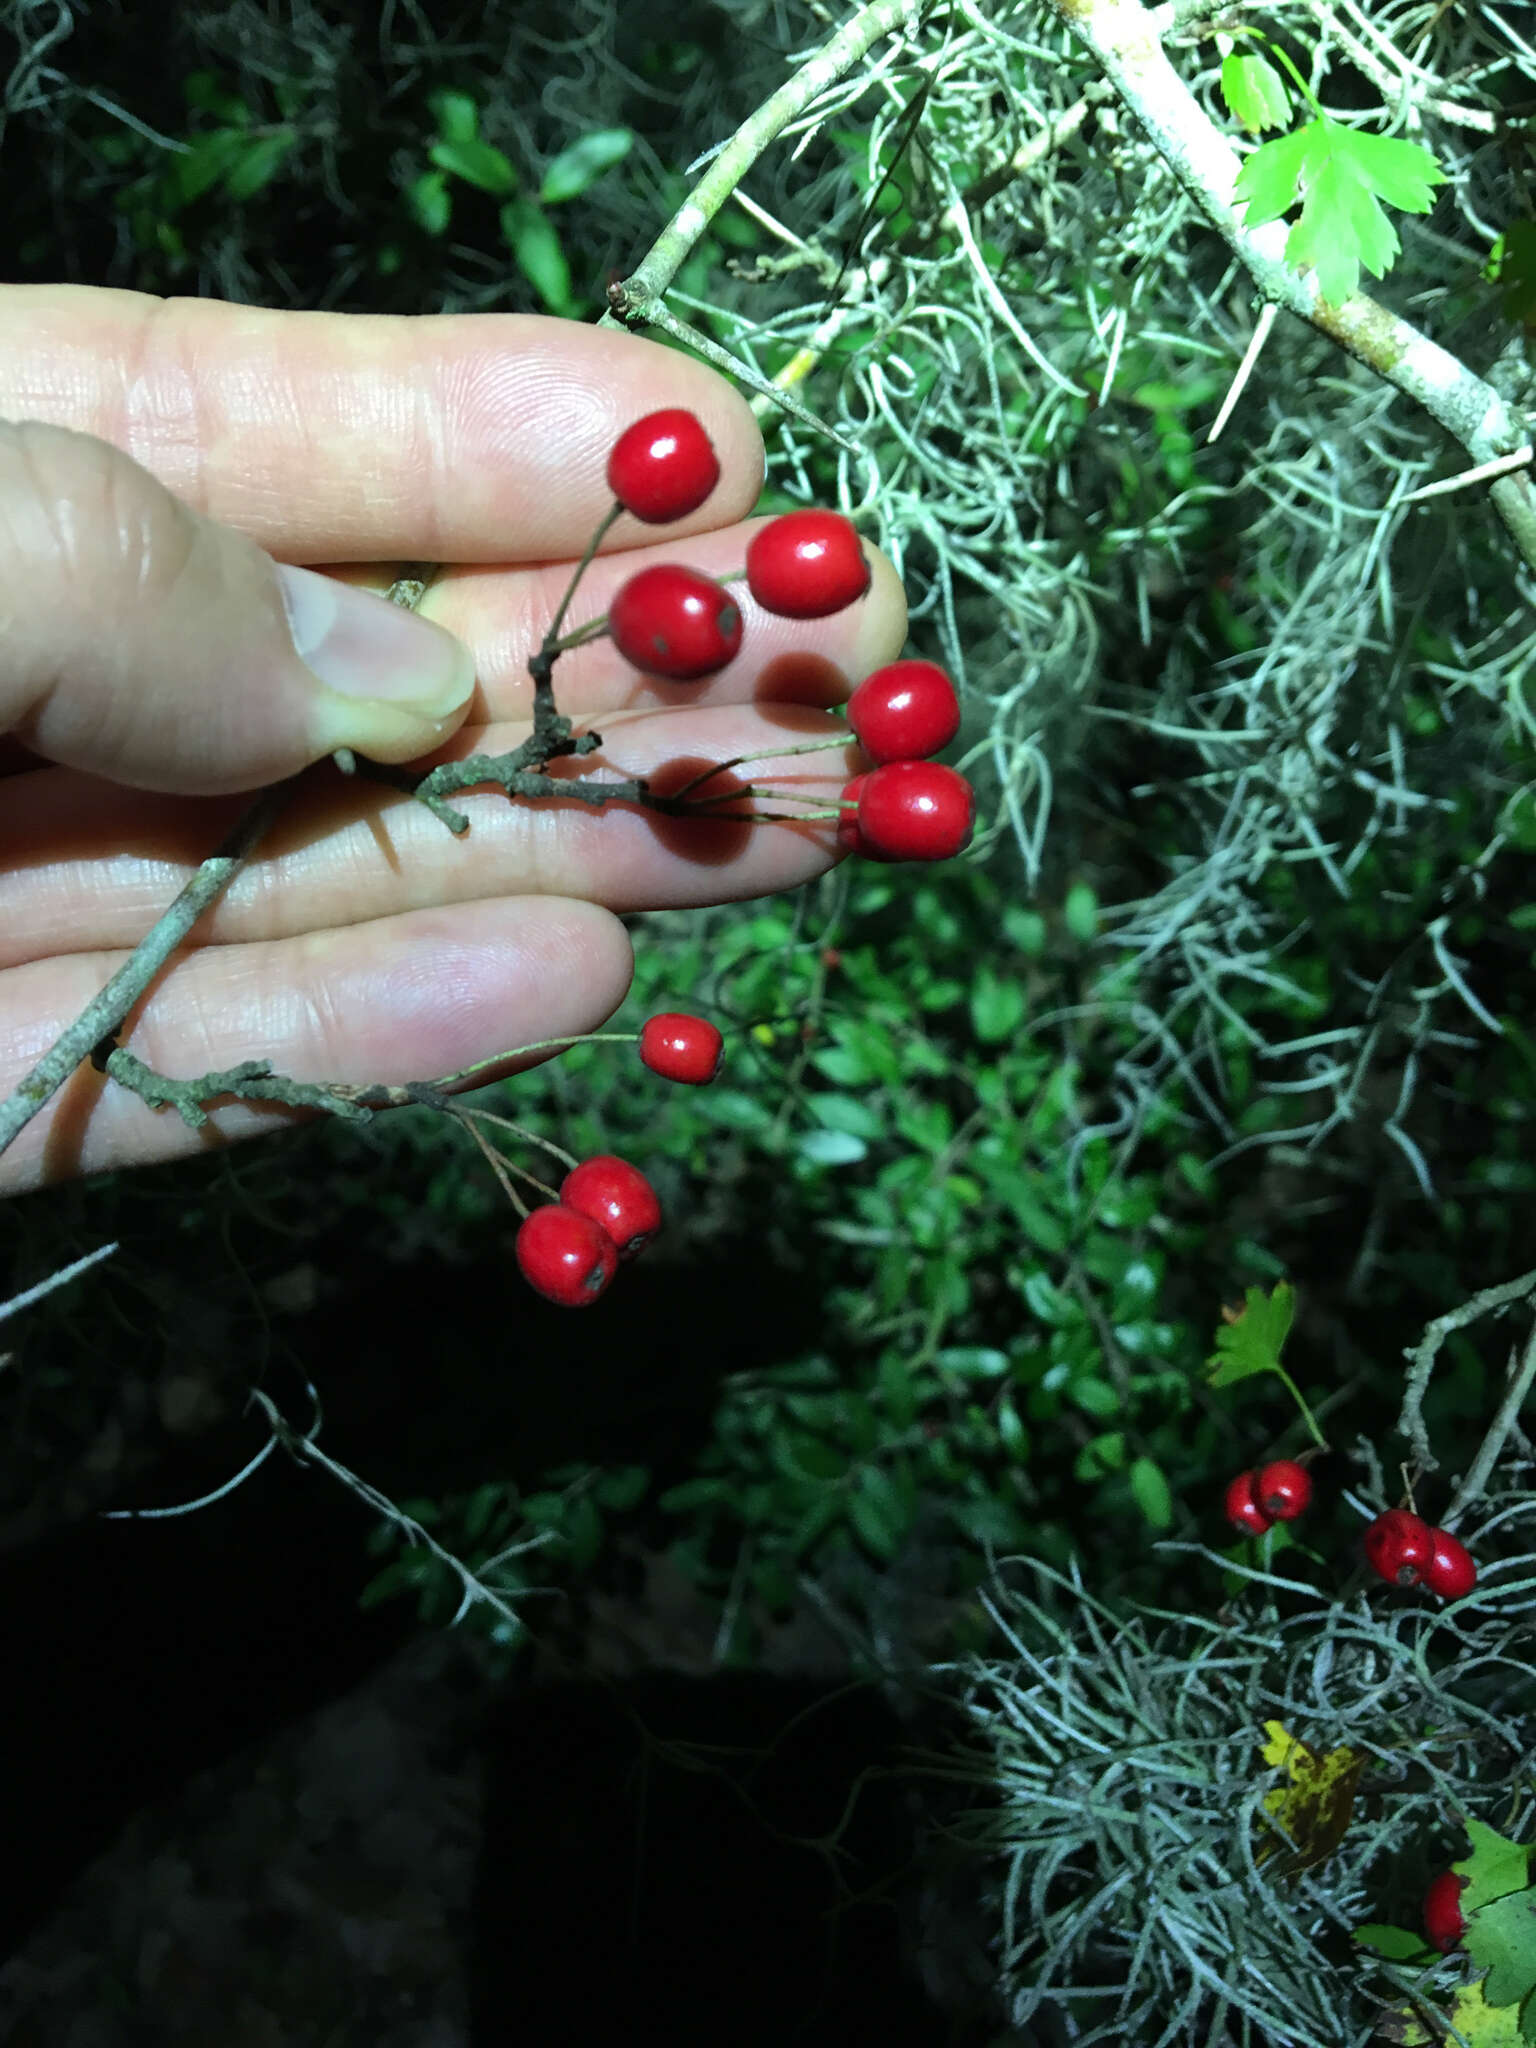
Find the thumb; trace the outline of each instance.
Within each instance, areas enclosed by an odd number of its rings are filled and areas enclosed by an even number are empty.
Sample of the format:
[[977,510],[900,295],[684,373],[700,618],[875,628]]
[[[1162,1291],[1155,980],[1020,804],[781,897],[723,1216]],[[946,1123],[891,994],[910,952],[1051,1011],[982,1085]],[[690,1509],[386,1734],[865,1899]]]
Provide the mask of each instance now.
[[475,685],[469,650],[444,630],[383,598],[310,570],[279,565],[250,539],[193,511],[125,453],[95,438],[36,422],[0,422],[0,607],[7,656],[0,674],[0,731],[11,730],[35,753],[130,786],[181,793],[228,793],[271,784],[342,746],[394,763],[429,752],[460,724]]

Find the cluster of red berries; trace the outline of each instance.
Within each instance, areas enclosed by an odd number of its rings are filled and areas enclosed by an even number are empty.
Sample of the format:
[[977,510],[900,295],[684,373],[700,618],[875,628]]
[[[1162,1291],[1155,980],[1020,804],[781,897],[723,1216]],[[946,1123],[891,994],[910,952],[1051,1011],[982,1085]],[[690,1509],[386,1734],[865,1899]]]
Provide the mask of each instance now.
[[[575,1165],[560,1185],[556,1201],[531,1210],[521,1224],[515,1242],[515,1259],[525,1279],[546,1299],[568,1308],[588,1305],[606,1290],[620,1264],[637,1256],[659,1232],[663,1215],[653,1186],[638,1168],[616,1155],[596,1155]],[[647,1020],[639,1039],[642,1062],[662,1077],[690,1085],[707,1085],[718,1072],[724,1043],[718,1028],[704,1019],[683,1013],[662,1013]]]
[[[889,664],[861,682],[848,704],[848,724],[877,766],[851,780],[841,793],[838,840],[846,849],[880,860],[944,860],[963,850],[971,835],[974,813],[971,787],[957,771],[929,759],[952,741],[961,722],[958,700],[951,679],[933,663],[913,660]],[[688,567],[659,563],[639,571],[622,586],[610,605],[606,627],[617,650],[637,668],[679,682],[699,681],[722,670],[740,650],[742,613],[722,583]],[[759,530],[746,549],[745,577],[754,600],[770,613],[797,619],[824,618],[859,600],[869,589],[872,574],[856,530],[846,518],[829,511],[806,509],[783,514]],[[610,456],[606,479],[618,505],[647,524],[667,523],[699,510],[720,478],[719,460],[699,420],[684,409],[668,409],[646,416],[620,436]]]
[[[1457,1538],[1407,1510],[1395,1507],[1377,1516],[1364,1533],[1366,1561],[1383,1580],[1402,1588],[1421,1583],[1442,1599],[1457,1599],[1471,1592],[1477,1582],[1476,1562]],[[1233,1527],[1250,1536],[1261,1536],[1276,1520],[1292,1520],[1305,1510],[1312,1498],[1312,1482],[1305,1468],[1294,1460],[1283,1459],[1238,1475],[1227,1486],[1223,1511]]]

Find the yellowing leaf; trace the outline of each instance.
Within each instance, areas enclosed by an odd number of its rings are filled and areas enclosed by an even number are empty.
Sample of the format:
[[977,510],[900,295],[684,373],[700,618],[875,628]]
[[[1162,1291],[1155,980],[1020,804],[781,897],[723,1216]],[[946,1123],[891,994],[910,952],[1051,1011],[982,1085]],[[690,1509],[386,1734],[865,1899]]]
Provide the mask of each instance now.
[[1341,1842],[1351,1820],[1354,1797],[1366,1758],[1345,1746],[1320,1755],[1287,1731],[1282,1723],[1272,1720],[1264,1724],[1269,1739],[1262,1752],[1265,1763],[1285,1771],[1289,1781],[1268,1794],[1262,1804],[1289,1838],[1288,1842],[1277,1832],[1258,1847],[1256,1861],[1271,1862],[1277,1874],[1290,1875],[1324,1861]]
[[[1475,2048],[1525,2048],[1516,2006],[1491,2007],[1486,2001],[1480,1980],[1459,1988],[1450,1999],[1449,2015],[1459,2035]],[[1429,2048],[1443,2038],[1437,2031],[1433,2036],[1406,2006],[1384,2016],[1379,2030],[1386,2039],[1407,2048]]]

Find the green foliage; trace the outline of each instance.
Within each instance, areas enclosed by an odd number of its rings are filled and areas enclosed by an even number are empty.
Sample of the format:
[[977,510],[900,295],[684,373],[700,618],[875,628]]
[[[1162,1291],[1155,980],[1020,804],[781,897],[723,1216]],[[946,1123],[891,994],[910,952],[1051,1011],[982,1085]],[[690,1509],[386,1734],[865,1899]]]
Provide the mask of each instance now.
[[1216,1351],[1206,1360],[1210,1386],[1223,1387],[1259,1373],[1281,1372],[1281,1350],[1294,1318],[1294,1289],[1281,1282],[1266,1296],[1261,1288],[1249,1287],[1242,1310],[1227,1313],[1216,1334]]
[[1265,56],[1255,51],[1232,51],[1223,59],[1220,75],[1222,93],[1234,117],[1251,133],[1258,133],[1283,124],[1290,114],[1290,97],[1283,78]]
[[1253,228],[1278,219],[1300,203],[1301,213],[1286,241],[1286,257],[1294,268],[1314,267],[1323,296],[1337,305],[1356,292],[1361,266],[1379,279],[1391,268],[1399,252],[1399,239],[1383,208],[1383,202],[1404,211],[1427,213],[1433,202],[1433,190],[1446,179],[1431,153],[1421,145],[1349,128],[1322,114],[1292,134],[1261,145],[1246,159],[1237,181],[1237,198],[1246,202],[1246,224]]

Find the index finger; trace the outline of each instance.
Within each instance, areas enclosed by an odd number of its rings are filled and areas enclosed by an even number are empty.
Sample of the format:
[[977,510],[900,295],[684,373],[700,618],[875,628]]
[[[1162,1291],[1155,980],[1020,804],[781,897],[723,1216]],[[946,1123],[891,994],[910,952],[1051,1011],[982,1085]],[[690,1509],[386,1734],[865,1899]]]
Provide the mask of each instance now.
[[763,472],[762,438],[748,403],[707,365],[638,336],[538,315],[474,314],[412,317],[275,310],[82,286],[25,285],[0,288],[0,417],[39,419],[96,436],[126,451],[196,509],[247,534],[280,559],[303,563],[415,560],[476,563],[576,558],[611,502],[604,477],[609,448],[622,430],[650,410],[679,405],[695,412],[716,445],[722,477],[707,505],[672,529],[649,528],[626,516],[607,539],[614,548],[659,535],[710,530],[743,517],[757,500]]

